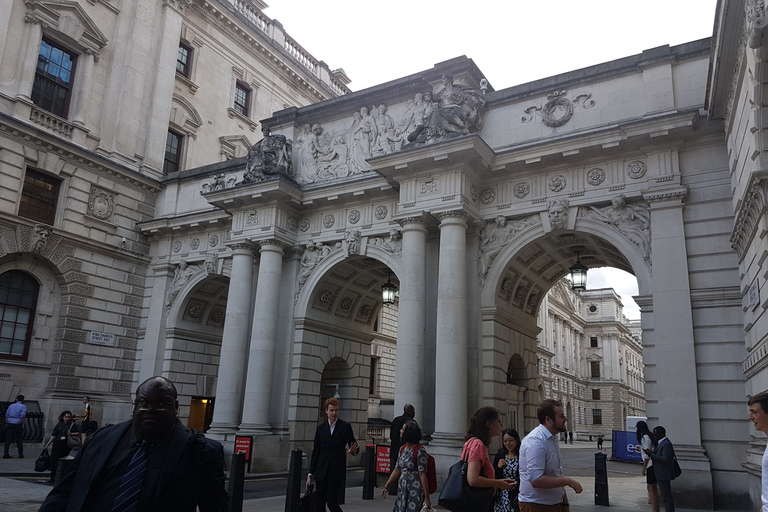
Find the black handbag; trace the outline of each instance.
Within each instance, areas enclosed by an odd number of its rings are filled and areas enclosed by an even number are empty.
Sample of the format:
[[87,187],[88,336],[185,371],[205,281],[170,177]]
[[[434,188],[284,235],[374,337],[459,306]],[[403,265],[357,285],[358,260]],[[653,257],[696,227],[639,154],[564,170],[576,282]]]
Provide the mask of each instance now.
[[314,484],[311,484],[307,489],[305,494],[299,499],[298,504],[296,508],[296,512],[315,512],[315,496],[313,492]]
[[47,449],[43,449],[42,452],[35,462],[34,470],[37,472],[42,472],[46,471],[50,469],[51,463],[50,457]]
[[673,460],[674,465],[673,470],[673,480],[682,475],[682,470],[676,458],[676,456]]
[[443,485],[438,502],[439,506],[453,512],[486,512],[490,510],[494,501],[494,488],[477,488],[471,487],[468,483],[466,476],[468,464],[466,459],[457,462],[450,467],[448,476]]

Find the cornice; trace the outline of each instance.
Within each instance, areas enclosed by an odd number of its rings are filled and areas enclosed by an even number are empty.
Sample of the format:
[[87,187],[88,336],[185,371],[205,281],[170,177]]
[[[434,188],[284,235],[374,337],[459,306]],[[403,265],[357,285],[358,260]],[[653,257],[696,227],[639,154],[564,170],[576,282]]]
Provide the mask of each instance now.
[[759,227],[760,221],[765,215],[767,210],[766,199],[766,195],[768,192],[768,176],[760,174],[754,176],[750,185],[746,188],[739,207],[730,239],[732,248],[737,251],[740,263],[746,254],[749,246],[754,238]]

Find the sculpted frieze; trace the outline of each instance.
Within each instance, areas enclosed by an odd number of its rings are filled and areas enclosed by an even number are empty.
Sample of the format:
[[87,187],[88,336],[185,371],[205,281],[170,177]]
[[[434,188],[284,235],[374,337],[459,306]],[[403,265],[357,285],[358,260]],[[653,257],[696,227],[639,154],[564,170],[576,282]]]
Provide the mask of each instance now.
[[250,183],[265,180],[269,176],[281,174],[292,180],[294,179],[292,165],[292,142],[283,135],[272,135],[269,127],[263,125],[262,130],[264,137],[249,150],[245,174],[244,172],[242,183]]
[[312,274],[317,266],[322,261],[335,251],[341,249],[342,245],[339,241],[333,247],[320,242],[315,243],[312,239],[305,244],[305,249],[302,255],[300,263],[301,268],[297,277],[297,290],[295,300],[296,301],[300,292],[307,280]]
[[400,254],[402,251],[402,235],[400,231],[396,229],[391,229],[389,232],[389,238],[377,237],[371,238],[368,243],[371,245],[379,246],[388,252],[395,254]]
[[204,270],[200,265],[190,265],[185,261],[181,261],[176,267],[174,274],[174,278],[170,287],[166,295],[166,312],[168,312],[175,301],[180,291],[189,281],[195,274]]
[[481,278],[480,282],[483,283],[487,275],[489,269],[496,257],[512,240],[517,235],[529,227],[539,223],[538,216],[531,216],[525,219],[509,223],[504,215],[499,215],[492,221],[486,221],[482,226],[480,236],[479,274]]
[[618,231],[638,247],[645,261],[650,265],[651,248],[650,239],[651,232],[650,209],[639,205],[627,204],[625,195],[621,194],[612,198],[611,205],[599,208],[593,206],[581,209],[580,216],[594,219],[610,225]]
[[591,99],[591,93],[586,93],[580,94],[571,100],[567,97],[568,91],[563,90],[553,92],[547,96],[547,101],[542,105],[534,105],[529,107],[524,110],[525,114],[521,119],[524,124],[532,121],[539,117],[544,125],[554,128],[562,126],[572,119],[576,107],[587,109],[594,107],[596,105],[595,101]]

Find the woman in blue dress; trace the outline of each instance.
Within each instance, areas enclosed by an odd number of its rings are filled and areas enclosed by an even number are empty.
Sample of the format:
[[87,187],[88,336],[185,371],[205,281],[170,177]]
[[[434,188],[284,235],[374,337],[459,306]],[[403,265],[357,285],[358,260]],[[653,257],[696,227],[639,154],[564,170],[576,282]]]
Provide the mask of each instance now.
[[[519,459],[520,439],[519,435],[515,429],[508,428],[503,431],[502,436],[503,447],[498,452],[493,464],[496,474],[496,479],[513,479],[519,482]],[[520,488],[516,485],[513,489],[502,491],[497,497],[494,507],[494,512],[519,512],[519,506],[517,496]]]
[[[432,505],[429,495],[425,491],[428,487],[427,479],[428,461],[427,452],[419,443],[421,436],[421,431],[417,422],[411,419],[406,422],[401,429],[400,436],[403,443],[395,467],[381,492],[382,498],[386,498],[388,488],[398,482],[397,498],[392,512],[419,512],[424,502],[430,509]],[[417,450],[415,458],[414,450]]]

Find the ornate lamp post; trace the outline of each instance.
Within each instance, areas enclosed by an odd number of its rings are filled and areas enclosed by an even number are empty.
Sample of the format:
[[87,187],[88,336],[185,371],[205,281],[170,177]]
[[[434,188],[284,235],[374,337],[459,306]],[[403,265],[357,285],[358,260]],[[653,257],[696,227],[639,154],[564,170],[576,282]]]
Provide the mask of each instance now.
[[397,290],[394,284],[391,283],[391,274],[392,273],[388,272],[388,281],[381,286],[382,290],[382,303],[390,305],[395,303],[395,294]]
[[573,252],[577,255],[577,262],[569,268],[570,274],[570,278],[572,285],[572,289],[575,291],[586,291],[587,274],[588,268],[580,262],[580,255],[583,251],[582,247],[573,248]]

